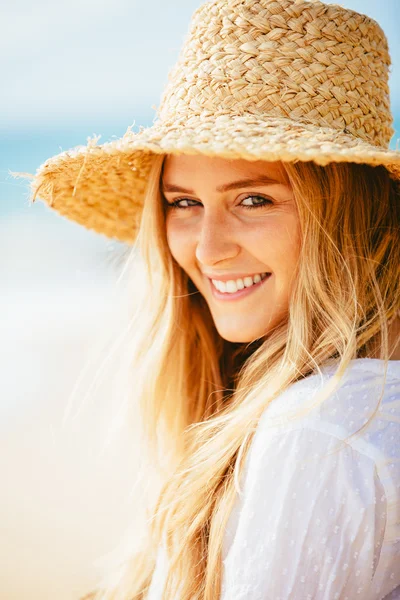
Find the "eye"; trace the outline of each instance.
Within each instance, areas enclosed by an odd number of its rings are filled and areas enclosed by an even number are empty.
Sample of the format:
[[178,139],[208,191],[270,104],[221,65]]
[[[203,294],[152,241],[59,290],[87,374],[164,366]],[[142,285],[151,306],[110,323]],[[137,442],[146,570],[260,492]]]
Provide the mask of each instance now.
[[244,208],[249,209],[254,209],[262,207],[273,204],[273,203],[272,199],[263,196],[257,195],[249,195],[241,202],[243,202],[249,199],[261,199],[262,201],[263,202],[258,202],[255,204],[249,205],[241,204]]
[[189,199],[186,198],[182,199],[178,199],[172,202],[167,202],[169,201],[165,200],[165,204],[167,208],[174,209],[186,209],[191,207],[191,205],[187,206],[181,206],[180,203],[183,202],[192,202],[196,203],[196,201]]
[[[250,194],[245,197],[239,205],[246,209],[253,209],[262,208],[268,205],[273,204],[273,200],[267,197],[259,195]],[[174,209],[179,209],[186,210],[197,204],[201,204],[194,200],[187,198],[176,199],[176,200],[172,202],[165,201],[167,208]],[[247,205],[242,203],[249,199],[258,199],[262,201],[255,204],[251,204]],[[183,206],[180,204],[181,202],[194,203],[194,205]]]

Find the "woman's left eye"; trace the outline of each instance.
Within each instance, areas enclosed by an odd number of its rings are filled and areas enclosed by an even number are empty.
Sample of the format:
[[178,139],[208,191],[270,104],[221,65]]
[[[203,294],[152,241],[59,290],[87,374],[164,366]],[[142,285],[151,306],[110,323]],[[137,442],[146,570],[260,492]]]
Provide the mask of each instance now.
[[265,205],[269,204],[269,205],[274,204],[272,200],[263,196],[255,195],[249,195],[241,202],[243,202],[249,199],[255,199],[253,198],[261,199],[262,201],[255,204],[250,205],[240,204],[244,206],[244,208],[251,209],[267,206]]
[[[243,206],[246,209],[255,209],[269,205],[273,204],[272,200],[266,197],[258,195],[250,195],[243,199],[239,206]],[[192,207],[190,206],[182,206],[178,203],[183,202],[188,202],[197,203],[197,201],[187,198],[181,198],[171,202],[165,201],[168,208],[185,210]],[[242,203],[249,199],[259,199],[263,201],[248,205]]]

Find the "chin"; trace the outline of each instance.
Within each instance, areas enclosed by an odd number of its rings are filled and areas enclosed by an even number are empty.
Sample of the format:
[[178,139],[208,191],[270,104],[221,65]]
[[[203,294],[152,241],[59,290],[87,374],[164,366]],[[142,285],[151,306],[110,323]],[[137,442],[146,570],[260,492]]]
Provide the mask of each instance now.
[[226,341],[233,343],[248,343],[253,340],[251,340],[246,337],[240,336],[230,335],[232,336],[226,335],[221,335],[222,338]]
[[219,334],[226,341],[233,343],[251,343],[262,338],[268,337],[272,333],[285,322],[285,315],[280,318],[276,317],[272,318],[262,326],[258,323],[253,322],[248,324],[248,327],[223,327],[224,323],[220,323],[220,327],[218,327],[218,321],[214,319],[214,323]]
[[220,331],[218,330],[219,335],[226,341],[233,343],[248,343],[252,342],[256,339],[258,339],[261,334],[257,334],[253,336],[244,334],[239,332],[232,332]]

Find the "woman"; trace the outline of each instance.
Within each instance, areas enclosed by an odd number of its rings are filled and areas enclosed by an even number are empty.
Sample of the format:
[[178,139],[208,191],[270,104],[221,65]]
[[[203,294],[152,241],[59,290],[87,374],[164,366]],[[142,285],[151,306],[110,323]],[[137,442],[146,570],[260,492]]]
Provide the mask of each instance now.
[[135,292],[133,313],[116,375],[125,410],[137,437],[141,468],[135,493],[135,518],[115,570],[90,597],[114,599],[330,600],[400,598],[400,455],[398,442],[400,415],[400,292],[399,273],[400,153],[388,150],[392,129],[387,80],[390,61],[385,35],[374,20],[339,6],[299,0],[215,0],[200,7],[193,15],[190,31],[163,96],[158,119],[151,127],[99,147],[96,141],[48,160],[38,171],[32,184],[33,199],[38,195],[58,211],[90,228],[135,245],[126,269]]

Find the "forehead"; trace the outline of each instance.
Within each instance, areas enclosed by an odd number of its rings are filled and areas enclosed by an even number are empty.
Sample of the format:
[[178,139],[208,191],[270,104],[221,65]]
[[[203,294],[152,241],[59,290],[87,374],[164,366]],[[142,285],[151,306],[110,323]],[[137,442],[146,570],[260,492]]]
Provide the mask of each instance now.
[[197,155],[167,155],[163,163],[162,178],[162,183],[188,183],[198,180],[200,183],[206,175],[208,181],[219,182],[226,182],[236,177],[251,177],[259,175],[267,175],[280,182],[289,185],[288,177],[281,161],[270,162],[264,161],[250,161],[243,159],[229,159],[213,156]]

